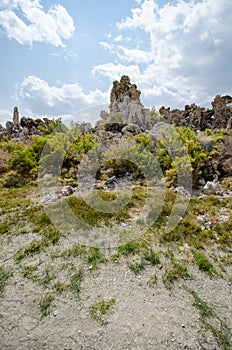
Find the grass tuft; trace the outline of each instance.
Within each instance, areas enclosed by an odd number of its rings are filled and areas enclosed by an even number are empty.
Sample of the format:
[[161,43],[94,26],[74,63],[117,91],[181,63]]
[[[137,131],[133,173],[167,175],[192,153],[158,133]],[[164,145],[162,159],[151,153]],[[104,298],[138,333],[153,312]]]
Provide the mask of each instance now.
[[101,299],[97,301],[94,305],[90,307],[90,314],[93,319],[102,324],[106,324],[107,323],[104,316],[110,314],[111,308],[116,302],[117,301],[113,298],[107,301],[101,298]]
[[197,265],[199,269],[200,270],[205,272],[211,277],[217,275],[217,272],[213,265],[207,257],[202,253],[195,250],[193,250],[193,255],[196,261]]
[[5,288],[6,287],[6,283],[7,281],[13,274],[12,272],[7,270],[4,268],[0,266],[0,296],[2,296]]

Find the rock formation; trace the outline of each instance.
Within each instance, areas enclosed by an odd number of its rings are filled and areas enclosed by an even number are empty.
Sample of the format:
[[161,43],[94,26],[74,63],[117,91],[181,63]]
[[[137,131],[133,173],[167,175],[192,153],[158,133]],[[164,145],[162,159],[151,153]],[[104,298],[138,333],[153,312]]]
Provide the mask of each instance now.
[[[136,85],[131,83],[129,76],[123,75],[119,81],[114,81],[110,96],[109,113],[103,110],[100,114],[101,119],[96,124],[94,129],[90,123],[81,123],[80,128],[82,133],[87,134],[97,131],[98,135],[101,130],[115,133],[119,133],[125,135],[132,135],[142,131],[149,131],[156,122],[152,111],[144,107],[140,100],[141,92],[138,90]],[[188,127],[196,131],[203,131],[207,129],[215,130],[221,128],[229,130],[232,128],[232,97],[228,96],[223,96],[217,95],[212,102],[212,109],[197,106],[196,104],[186,105],[183,110],[163,107],[159,108],[159,121],[167,122],[173,125]],[[49,121],[47,118],[39,119],[35,119],[23,117],[19,120],[19,112],[16,106],[13,113],[13,121],[7,121],[6,128],[0,127],[0,141],[4,135],[11,138],[26,138],[35,135],[41,135],[40,126],[45,127]]]
[[170,108],[161,107],[159,112],[164,118],[168,123],[178,126],[183,126],[190,127],[191,129],[203,131],[206,129],[211,129],[213,130],[223,128],[228,129],[232,129],[232,97],[228,96],[219,96],[218,94],[212,102],[212,109],[207,109],[203,107],[197,106],[196,104],[186,105],[184,110],[175,109],[171,110]]
[[[105,112],[101,114],[102,119],[106,121],[110,119],[110,123],[113,123],[112,116],[117,116],[120,120],[122,127],[128,124],[135,124],[144,129],[148,128],[150,124],[151,114],[150,110],[144,107],[141,103],[140,98],[141,92],[137,88],[136,84],[131,84],[130,79],[128,76],[125,75],[121,77],[120,82],[114,81],[110,96],[110,107],[109,105],[110,114]],[[117,118],[116,122],[119,120]]]
[[24,139],[31,136],[36,135],[41,135],[40,127],[45,127],[49,124],[49,119],[45,118],[41,119],[34,119],[30,118],[22,117],[20,121],[19,116],[19,114],[18,107],[14,107],[13,116],[13,123],[12,121],[8,121],[6,122],[6,126],[5,128],[0,125],[0,141],[5,136],[9,138],[20,139]]
[[14,128],[16,129],[20,129],[19,113],[18,108],[19,107],[14,107],[13,118]]

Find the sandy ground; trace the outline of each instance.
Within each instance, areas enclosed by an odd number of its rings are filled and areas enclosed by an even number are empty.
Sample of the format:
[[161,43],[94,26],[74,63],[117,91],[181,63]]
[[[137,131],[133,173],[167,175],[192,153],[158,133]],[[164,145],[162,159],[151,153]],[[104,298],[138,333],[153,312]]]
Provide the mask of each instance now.
[[[131,271],[123,259],[100,264],[97,270],[91,271],[88,266],[83,266],[84,275],[78,299],[69,291],[56,295],[50,315],[41,318],[39,307],[39,300],[50,290],[22,276],[20,268],[15,265],[13,259],[13,253],[19,244],[28,243],[33,237],[17,236],[9,241],[4,238],[0,251],[1,265],[14,270],[14,275],[9,279],[4,293],[0,299],[0,350],[77,350],[81,349],[96,350],[150,349],[157,350],[193,350],[202,349],[213,350],[224,349],[219,347],[211,332],[206,330],[201,321],[198,310],[193,306],[193,297],[182,286],[188,286],[213,308],[218,317],[226,323],[232,330],[232,285],[224,278],[219,277],[212,279],[204,273],[199,272],[196,267],[190,265],[189,270],[193,276],[193,280],[182,280],[175,282],[173,289],[169,291],[162,282],[162,268],[155,266],[148,266],[138,275]],[[91,317],[89,309],[100,296],[105,300],[115,298],[116,303],[112,306],[111,314],[106,316],[107,324],[101,324]],[[43,255],[42,261],[50,259],[50,263],[60,267],[60,274],[65,273],[64,262],[58,259],[53,261],[50,256]],[[158,283],[152,286],[149,285],[150,277],[155,274],[158,278]],[[28,263],[42,258],[38,256]],[[228,274],[232,276],[232,270],[227,270]]]

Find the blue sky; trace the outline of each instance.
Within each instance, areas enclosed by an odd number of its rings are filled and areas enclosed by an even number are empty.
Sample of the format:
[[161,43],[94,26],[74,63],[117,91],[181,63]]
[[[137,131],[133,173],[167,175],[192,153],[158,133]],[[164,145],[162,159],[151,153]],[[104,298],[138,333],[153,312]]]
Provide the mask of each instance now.
[[[0,0],[0,123],[4,124],[7,119],[11,119],[13,107],[18,105],[21,116],[41,117],[45,116],[54,117],[62,116],[65,121],[81,110],[98,105],[108,104],[112,82],[123,74],[127,74],[142,92],[141,99],[145,106],[158,108],[163,105],[181,109],[185,105],[193,102],[208,107],[216,94],[232,94],[232,0],[169,1],[161,0],[84,0]],[[88,118],[96,119],[95,111],[92,107],[93,114]]]

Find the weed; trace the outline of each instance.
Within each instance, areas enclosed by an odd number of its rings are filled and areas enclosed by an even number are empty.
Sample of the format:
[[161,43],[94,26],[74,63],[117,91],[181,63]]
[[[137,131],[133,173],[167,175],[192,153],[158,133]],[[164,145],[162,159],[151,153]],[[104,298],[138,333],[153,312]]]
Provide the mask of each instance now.
[[23,248],[20,248],[16,253],[15,257],[15,261],[18,265],[25,257],[30,256],[32,256],[41,252],[49,245],[49,241],[43,238],[44,239],[39,240],[35,240],[33,241],[27,246]]
[[86,254],[86,247],[78,244],[74,244],[72,247],[62,252],[61,256],[65,258],[72,257],[76,258],[77,257],[82,256]]
[[145,269],[144,261],[142,260],[139,262],[132,262],[134,263],[128,262],[127,264],[130,270],[134,272],[135,274],[139,274],[141,271]]
[[199,269],[202,271],[203,271],[210,275],[209,276],[213,277],[213,276],[217,275],[217,272],[213,265],[207,257],[202,253],[195,250],[193,250],[193,254]]
[[177,262],[173,262],[173,265],[171,269],[165,272],[162,278],[163,280],[164,285],[169,289],[171,289],[171,286],[174,281],[181,279],[187,279],[191,278],[191,276],[187,269],[187,267],[181,263]]
[[151,275],[147,283],[147,284],[150,288],[157,284],[158,280],[158,278],[156,274],[152,274],[154,275]]
[[6,234],[10,232],[10,229],[8,220],[1,222],[0,225],[0,236]]
[[30,279],[34,281],[35,281],[39,278],[38,277],[35,273],[36,269],[37,271],[37,266],[35,265],[30,265],[26,266],[22,266],[22,268],[21,272],[23,277],[26,278]]
[[[201,322],[205,329],[210,331],[217,342],[218,345],[220,349],[225,350],[230,350],[232,347],[232,334],[230,329],[225,322],[220,319],[216,314],[214,310],[203,300],[201,299],[197,293],[193,290],[185,286],[184,285],[184,289],[193,296],[194,299],[193,306],[199,311],[200,317]],[[214,322],[214,320],[216,320],[219,322]]]
[[151,265],[155,265],[160,264],[160,259],[158,253],[157,253],[152,250],[150,250],[144,254],[144,258],[149,262],[150,262]]
[[53,296],[50,294],[46,294],[45,297],[43,297],[40,301],[40,305],[39,303],[40,309],[41,317],[44,317],[50,315],[51,310],[52,306],[52,302],[54,301],[54,296]]
[[90,307],[90,314],[93,319],[102,324],[106,324],[107,323],[104,317],[105,315],[109,315],[111,310],[110,310],[113,305],[115,305],[116,301],[114,298],[111,299],[107,301],[101,298],[101,299],[97,301],[94,305]]
[[88,251],[87,261],[90,265],[91,264],[93,269],[97,268],[97,266],[98,264],[106,261],[106,259],[101,253],[99,248],[90,248],[89,253]]
[[0,295],[1,297],[3,293],[6,285],[7,280],[13,275],[13,273],[0,266]]
[[59,240],[61,236],[61,233],[57,230],[53,228],[48,228],[44,234],[42,235],[45,236],[52,244],[56,244]]
[[59,281],[54,284],[54,288],[56,289],[57,293],[61,294],[65,291],[67,290],[67,285]]
[[132,254],[139,254],[142,246],[140,242],[136,241],[130,241],[123,245],[118,247],[117,251],[119,256],[121,255],[128,256]]
[[78,271],[73,274],[70,281],[69,288],[73,293],[76,297],[78,297],[81,289],[81,283],[83,279],[83,273],[82,269],[79,269]]
[[51,267],[47,266],[43,272],[42,277],[40,279],[40,284],[41,284],[46,287],[47,286],[49,285],[51,281],[55,278],[55,276],[54,272]]
[[211,317],[215,316],[213,309],[204,301],[199,297],[197,293],[193,290],[184,286],[184,289],[190,293],[194,298],[194,301],[193,306],[198,309],[201,318]]

